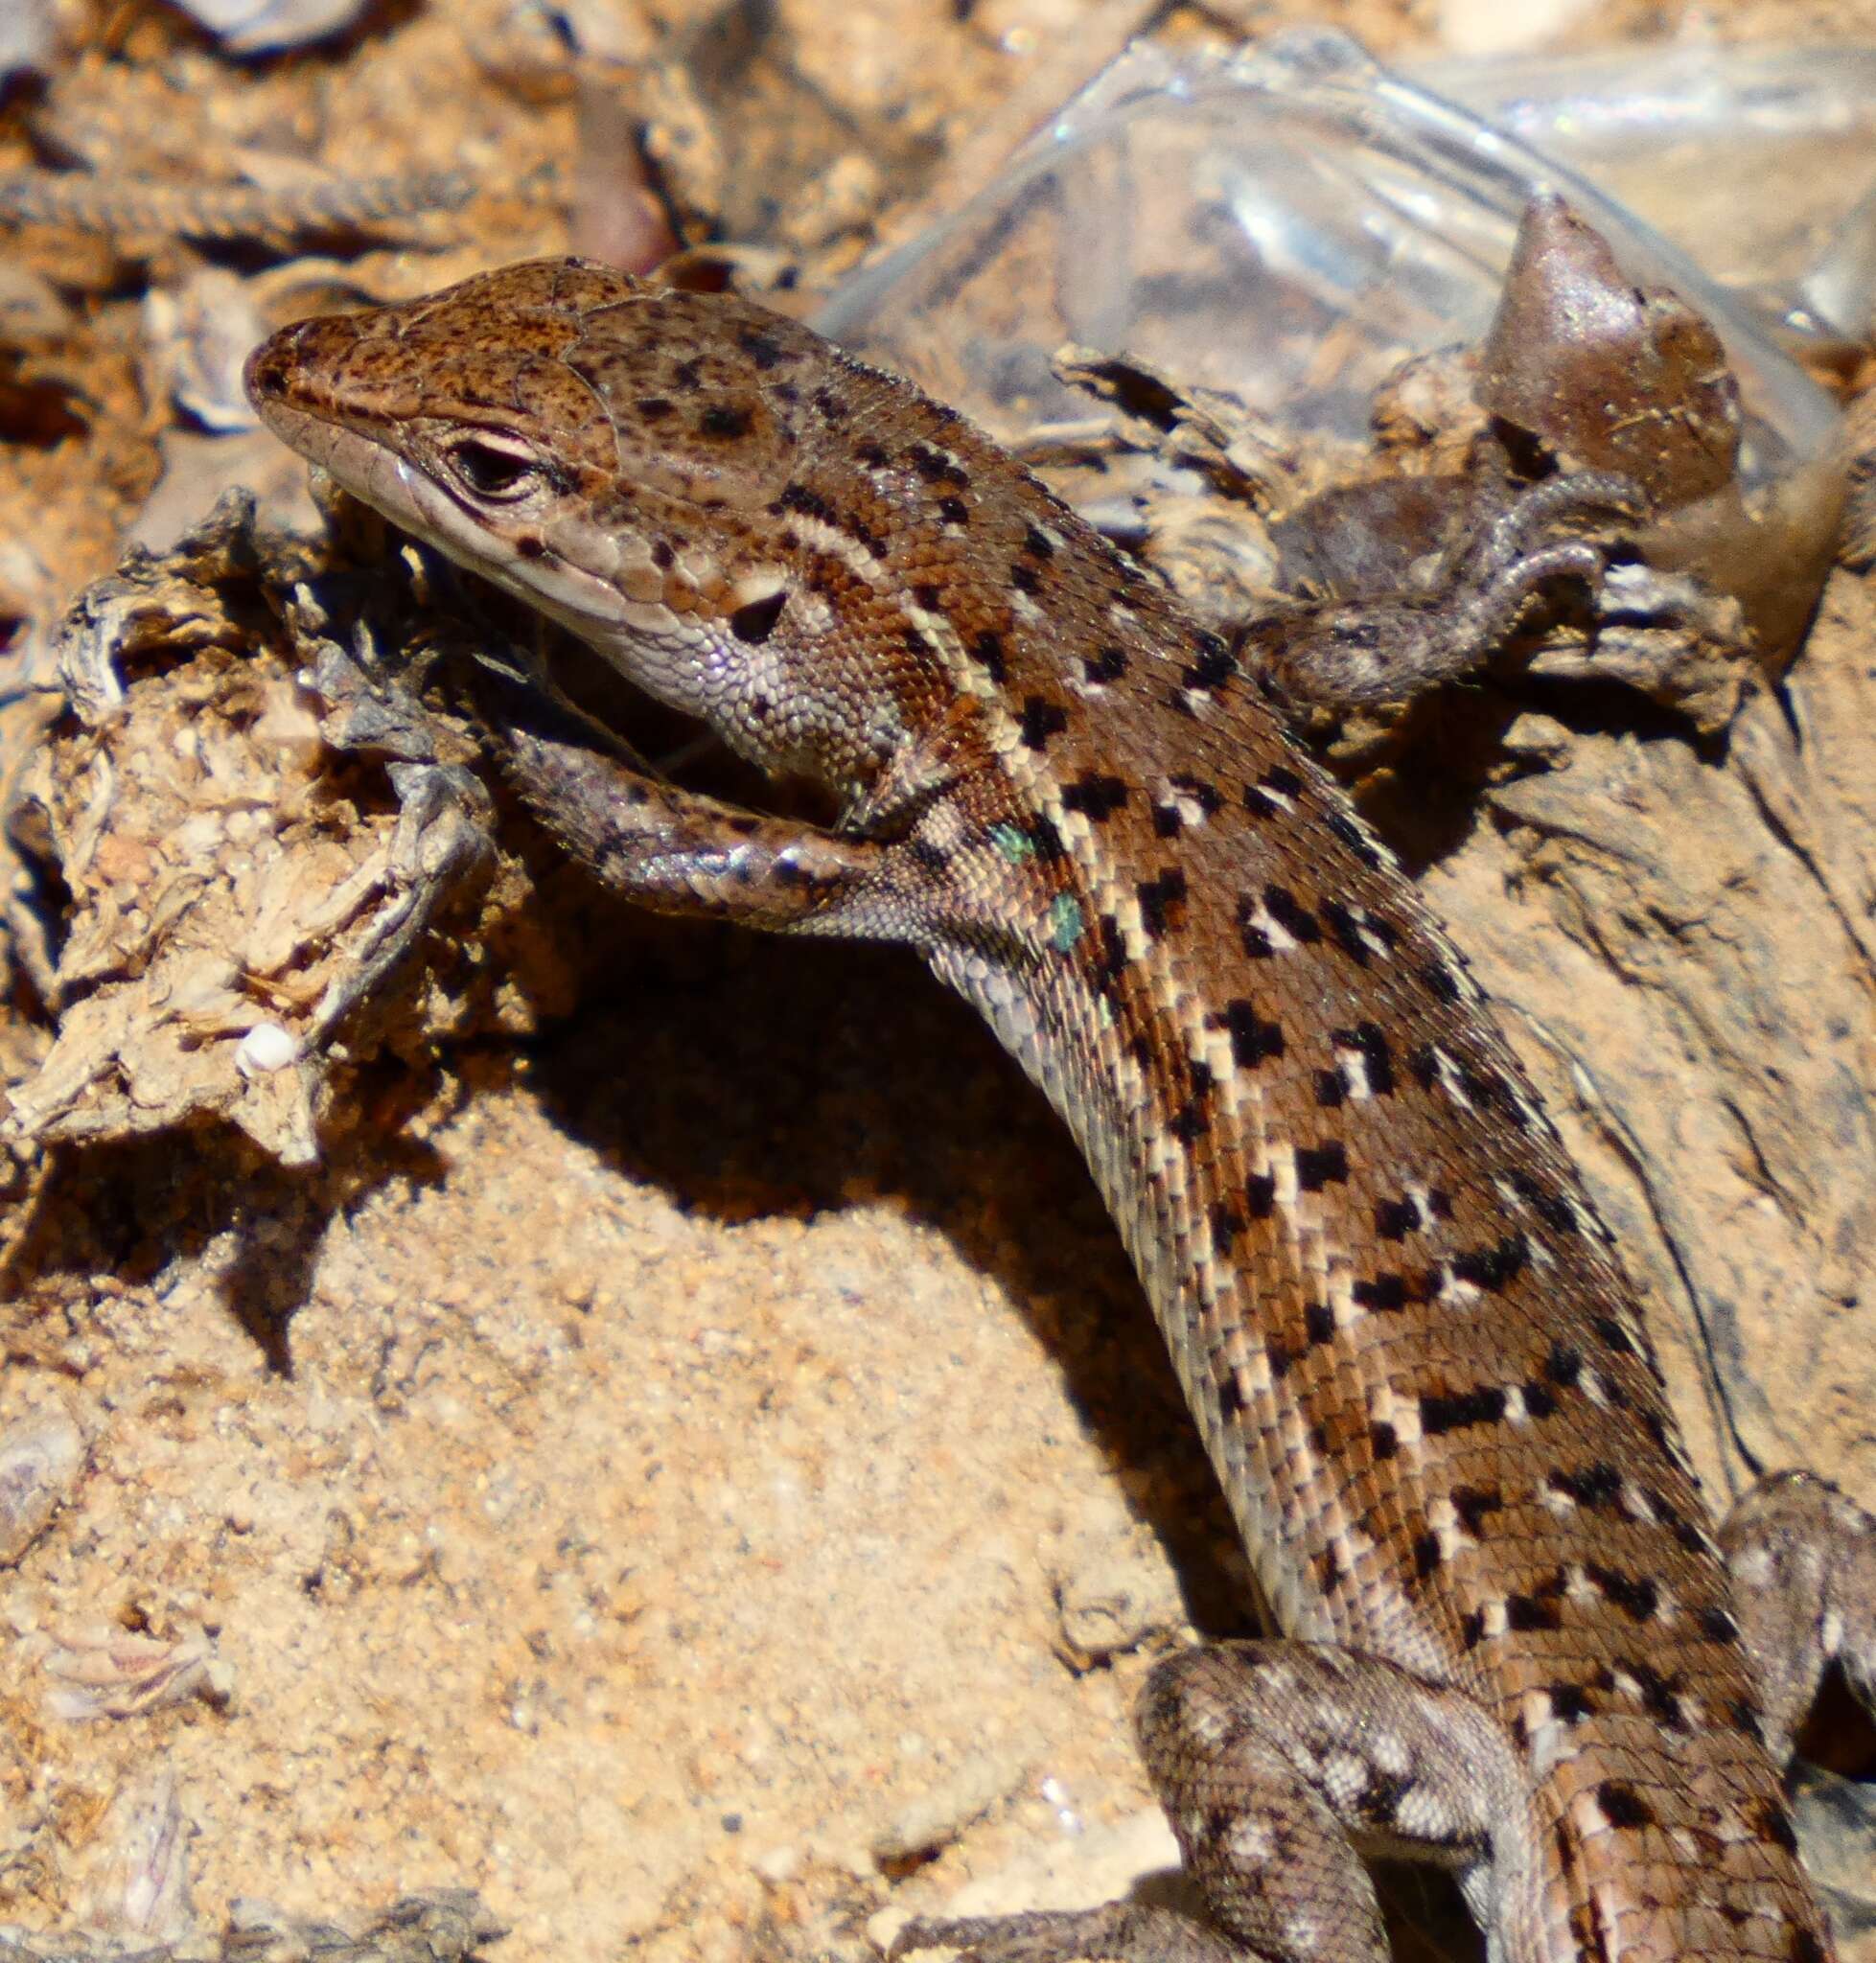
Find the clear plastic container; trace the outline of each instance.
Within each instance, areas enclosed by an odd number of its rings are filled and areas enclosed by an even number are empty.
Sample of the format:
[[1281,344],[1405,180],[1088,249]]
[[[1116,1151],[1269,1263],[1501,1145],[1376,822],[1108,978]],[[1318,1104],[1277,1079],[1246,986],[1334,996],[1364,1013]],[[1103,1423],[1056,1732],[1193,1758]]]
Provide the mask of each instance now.
[[[1718,329],[1740,381],[1748,418],[1741,474],[1749,487],[1813,461],[1835,448],[1839,420],[1834,404],[1776,344],[1757,309],[1706,276],[1687,255],[1582,176],[1461,107],[1386,70],[1337,32],[1292,33],[1229,57],[1174,56],[1146,43],[1131,48],[1027,145],[993,184],[944,223],[849,281],[816,324],[847,346],[895,366],[1008,437],[1058,422],[1087,425],[1096,406],[1053,380],[1049,357],[1066,340],[1139,357],[1188,382],[1227,389],[1281,431],[1360,440],[1376,387],[1408,356],[1478,338],[1491,319],[1521,211],[1535,189],[1558,190],[1609,240],[1629,278],[1673,287]],[[1533,128],[1574,131],[1579,155],[1624,153],[1648,176],[1648,114],[1623,121],[1614,108],[1633,63],[1541,93],[1523,72],[1441,71],[1448,85]],[[1730,123],[1710,92],[1705,125],[1720,141]]]

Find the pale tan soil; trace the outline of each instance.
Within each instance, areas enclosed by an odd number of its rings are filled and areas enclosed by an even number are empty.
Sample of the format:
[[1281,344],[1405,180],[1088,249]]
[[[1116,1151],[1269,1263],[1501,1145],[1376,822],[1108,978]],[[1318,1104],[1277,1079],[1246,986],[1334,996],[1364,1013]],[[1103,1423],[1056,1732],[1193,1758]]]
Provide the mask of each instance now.
[[[1146,1802],[1126,1715],[1150,1656],[1184,1628],[1243,1629],[1242,1567],[1116,1237],[1057,1125],[975,1022],[901,957],[624,921],[573,873],[551,871],[512,934],[555,934],[572,975],[531,1044],[493,1013],[430,1058],[382,1055],[353,1078],[323,1166],[282,1172],[225,1127],[58,1151],[29,1209],[0,1320],[0,1426],[61,1410],[87,1446],[64,1509],[0,1583],[0,1920],[43,1927],[101,1912],[122,1828],[110,1801],[167,1770],[187,1821],[197,1920],[214,1929],[236,1894],[336,1918],[414,1889],[473,1882],[511,1929],[496,1958],[864,1958],[891,1907],[933,1907],[987,1876],[998,1906],[1041,1899],[1023,1863],[1063,1853],[1092,1894],[1166,1857],[1129,1826]],[[1646,1285],[1698,1460],[1721,1497],[1758,1466],[1810,1465],[1876,1506],[1876,1048],[1872,1044],[1876,663],[1867,581],[1840,572],[1785,694],[1749,704],[1723,758],[1653,725],[1578,730],[1567,770],[1509,785],[1451,820],[1426,886],[1494,993]],[[284,127],[349,171],[445,161],[468,141],[498,194],[465,216],[470,243],[411,266],[388,254],[370,272],[412,287],[567,239],[556,198],[498,195],[573,154],[568,87],[498,88],[475,58],[508,15],[467,6],[416,11],[330,55],[239,71],[138,9],[99,22],[48,94],[54,116],[138,146],[126,167],[156,172]],[[733,238],[770,237],[817,268],[858,255],[876,212],[832,229],[807,191],[851,155],[872,159],[882,223],[1077,25],[1068,3],[826,8],[782,5],[775,60],[718,81],[704,121],[724,153],[689,189]],[[139,380],[126,266],[96,242],[37,233],[17,249],[79,301],[31,371],[86,378],[85,432],[0,454],[1,531],[32,544],[20,612],[104,571],[153,479],[166,407]],[[99,1626],[213,1642],[228,1694],[86,1723],[48,1713],[48,1652]],[[1876,35],[1869,8],[1705,10],[1754,35]],[[1413,10],[1367,4],[1335,15],[1383,54],[1417,45]],[[45,1015],[19,983],[4,1051],[12,1083],[44,1053]],[[178,276],[188,254],[158,245],[151,277]],[[409,117],[413,77],[437,115]]]

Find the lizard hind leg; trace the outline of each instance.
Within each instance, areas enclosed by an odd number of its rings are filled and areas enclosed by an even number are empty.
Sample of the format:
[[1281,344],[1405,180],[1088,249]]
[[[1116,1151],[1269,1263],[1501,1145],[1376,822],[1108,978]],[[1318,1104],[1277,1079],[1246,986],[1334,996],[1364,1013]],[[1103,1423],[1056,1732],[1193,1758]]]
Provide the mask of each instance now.
[[1733,1579],[1735,1615],[1753,1665],[1761,1697],[1766,1746],[1776,1764],[1783,1766],[1830,1666],[1836,1664],[1863,1707],[1876,1719],[1876,1520],[1827,1481],[1801,1471],[1786,1471],[1761,1481],[1737,1502],[1721,1534],[1722,1545]]
[[1160,1905],[1124,1900],[1087,1911],[914,1922],[899,1936],[893,1955],[940,1945],[957,1949],[967,1963],[1067,1963],[1074,1957],[1132,1963],[1387,1963],[1389,1951],[1374,1884],[1361,1857],[1374,1852],[1428,1859],[1459,1869],[1470,1899],[1490,1881],[1494,1827],[1507,1821],[1516,1776],[1508,1741],[1475,1701],[1381,1660],[1330,1648],[1283,1642],[1228,1643],[1188,1651],[1157,1666],[1143,1692],[1137,1718],[1145,1758],[1208,1918],[1203,1922]]

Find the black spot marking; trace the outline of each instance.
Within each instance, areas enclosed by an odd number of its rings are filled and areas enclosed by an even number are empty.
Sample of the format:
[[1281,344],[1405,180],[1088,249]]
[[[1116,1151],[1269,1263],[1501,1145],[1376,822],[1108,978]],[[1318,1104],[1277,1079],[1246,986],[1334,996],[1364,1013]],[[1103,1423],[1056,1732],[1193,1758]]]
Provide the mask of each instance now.
[[1702,1553],[1710,1551],[1710,1543],[1706,1536],[1697,1524],[1687,1519],[1660,1493],[1652,1487],[1644,1490],[1649,1508],[1658,1521],[1672,1531],[1679,1545],[1690,1552]]
[[1188,888],[1184,872],[1178,867],[1163,868],[1155,878],[1138,883],[1136,890],[1144,930],[1149,939],[1158,940],[1183,926]]
[[1331,1109],[1338,1107],[1346,1101],[1348,1086],[1339,1069],[1326,1069],[1317,1072],[1314,1088],[1315,1101],[1319,1108]]
[[1456,1279],[1490,1292],[1502,1292],[1529,1262],[1529,1245],[1521,1234],[1503,1236],[1494,1247],[1464,1251],[1452,1259],[1451,1271]]
[[1335,1548],[1329,1545],[1315,1558],[1314,1564],[1317,1582],[1320,1592],[1327,1594],[1336,1589],[1345,1579],[1347,1572]]
[[675,405],[669,399],[661,397],[649,397],[639,399],[635,405],[639,418],[655,424],[662,420],[673,412]]
[[1061,706],[1035,695],[1029,695],[1024,702],[1021,722],[1021,739],[1026,748],[1038,752],[1042,751],[1051,738],[1066,729],[1069,722],[1067,711]]
[[883,468],[890,462],[889,455],[884,447],[875,442],[866,442],[857,447],[855,453],[861,463],[869,468],[875,469]]
[[1117,989],[1120,979],[1129,965],[1129,958],[1115,914],[1105,912],[1098,919],[1096,933],[1099,956],[1091,974],[1091,984],[1101,994],[1111,996]]
[[1792,1855],[1797,1852],[1797,1840],[1792,1817],[1787,1808],[1777,1800],[1767,1800],[1756,1810],[1756,1824],[1764,1836]]
[[784,610],[789,596],[785,588],[735,609],[728,618],[734,636],[748,644],[762,644],[772,635]]
[[1542,1366],[1543,1376],[1551,1383],[1561,1388],[1570,1388],[1578,1382],[1582,1370],[1582,1356],[1574,1346],[1559,1341],[1553,1345]]
[[1468,1391],[1448,1393],[1424,1393],[1419,1399],[1423,1433],[1434,1435],[1477,1424],[1501,1422],[1505,1415],[1507,1393],[1498,1387],[1479,1387]]
[[1619,1829],[1638,1829],[1655,1824],[1656,1816],[1652,1809],[1633,1786],[1622,1781],[1604,1780],[1596,1790],[1597,1804],[1611,1825]]
[[1356,1026],[1332,1031],[1332,1039],[1337,1047],[1355,1051],[1360,1056],[1367,1086],[1372,1097],[1392,1096],[1396,1086],[1391,1050],[1383,1031],[1374,1022],[1364,1022]]
[[1273,817],[1285,814],[1290,804],[1303,794],[1303,781],[1292,772],[1281,766],[1272,768],[1256,784],[1246,786],[1243,796],[1246,808],[1259,816]]
[[698,428],[701,434],[717,439],[739,439],[749,434],[753,419],[747,409],[738,405],[724,404],[713,404],[704,409],[698,420]]
[[827,499],[807,486],[791,481],[783,490],[771,508],[773,512],[794,511],[831,527],[837,527],[836,512]]
[[515,539],[516,549],[521,558],[533,560],[544,557],[547,549],[544,541],[536,534],[521,534]]
[[1273,1213],[1275,1203],[1275,1176],[1267,1173],[1254,1173],[1247,1178],[1245,1186],[1246,1205],[1252,1219],[1266,1219]]
[[1169,1129],[1183,1143],[1189,1145],[1193,1144],[1210,1130],[1211,1120],[1199,1096],[1188,1099],[1169,1121]]
[[1287,1374],[1300,1352],[1291,1351],[1277,1337],[1273,1335],[1265,1339],[1264,1347],[1266,1357],[1273,1379],[1281,1381]]
[[1171,777],[1170,782],[1174,790],[1196,804],[1205,818],[1215,817],[1223,807],[1223,795],[1215,784],[1189,774],[1178,774]]
[[1378,1829],[1392,1828],[1403,1803],[1415,1790],[1416,1782],[1412,1773],[1393,1774],[1380,1772],[1371,1766],[1368,1769],[1369,1785],[1355,1798],[1355,1803],[1364,1817]]
[[1115,644],[1106,644],[1101,647],[1095,656],[1084,659],[1084,670],[1090,683],[1104,684],[1120,680],[1128,671],[1128,657],[1124,649]]
[[1683,1732],[1688,1728],[1679,1700],[1680,1677],[1667,1678],[1647,1663],[1635,1663],[1628,1666],[1640,1690],[1644,1706],[1657,1722],[1669,1731]]
[[1007,679],[1007,658],[1002,635],[991,630],[983,630],[978,633],[968,649],[971,658],[984,667],[991,681],[1000,684]]
[[1586,1691],[1580,1686],[1565,1681],[1547,1686],[1546,1694],[1553,1715],[1560,1721],[1570,1725],[1580,1722],[1590,1714],[1592,1707]]
[[1375,1211],[1375,1228],[1378,1237],[1389,1240],[1400,1240],[1418,1228],[1420,1220],[1419,1210],[1412,1201],[1403,1199],[1387,1199],[1377,1203]]
[[1521,1386],[1521,1395],[1525,1409],[1530,1417],[1540,1420],[1553,1416],[1557,1408],[1557,1399],[1548,1388],[1534,1380]]
[[1627,1331],[1612,1317],[1598,1314],[1592,1318],[1592,1326],[1606,1347],[1616,1353],[1634,1354],[1636,1347]]
[[1764,1744],[1762,1713],[1750,1699],[1736,1699],[1729,1705],[1728,1714],[1734,1726],[1757,1743]]
[[937,613],[942,611],[942,596],[940,589],[935,584],[927,582],[915,584],[913,589],[914,600],[921,611],[930,613]]
[[1424,1046],[1413,1051],[1408,1060],[1408,1070],[1423,1091],[1430,1091],[1440,1078],[1440,1065],[1438,1051],[1430,1046]]
[[1227,1257],[1245,1225],[1243,1218],[1227,1202],[1217,1202],[1212,1207],[1210,1218],[1214,1250],[1219,1257]]
[[683,391],[694,391],[702,385],[702,360],[694,357],[679,361],[673,368],[673,378]]
[[1241,1386],[1234,1373],[1226,1377],[1218,1386],[1217,1394],[1219,1408],[1226,1418],[1235,1418],[1243,1411],[1246,1402]]
[[1328,900],[1321,903],[1321,915],[1328,924],[1341,949],[1360,967],[1369,966],[1371,952],[1360,931],[1360,925],[1353,912],[1339,901]]
[[968,473],[957,463],[930,445],[917,441],[905,451],[905,460],[923,480],[935,486],[945,485],[961,490],[969,489],[970,479]]
[[1501,1491],[1494,1488],[1479,1488],[1460,1486],[1451,1490],[1450,1500],[1464,1529],[1474,1537],[1478,1536],[1482,1523],[1489,1514],[1503,1509],[1504,1503]]
[[1790,1963],[1825,1963],[1826,1952],[1818,1936],[1811,1930],[1800,1927],[1794,1928],[1789,1951]]
[[847,402],[825,386],[816,390],[813,400],[815,405],[829,423],[837,425],[845,421],[850,413]]
[[1358,822],[1346,812],[1332,808],[1325,816],[1328,828],[1364,866],[1373,869],[1382,865],[1382,855]]
[[1417,1536],[1413,1544],[1413,1560],[1417,1577],[1424,1580],[1438,1569],[1443,1559],[1437,1536],[1430,1533],[1424,1533]]
[[1237,910],[1237,920],[1244,952],[1248,958],[1261,960],[1271,958],[1275,951],[1268,934],[1254,918],[1259,910],[1256,902],[1248,896],[1239,896]]
[[1253,1069],[1265,1060],[1284,1055],[1285,1038],[1281,1025],[1261,1018],[1252,1003],[1240,998],[1227,1003],[1221,1018],[1208,1018],[1209,1026],[1216,1027],[1220,1020],[1230,1035],[1234,1063],[1240,1068]]
[[1370,1279],[1359,1279],[1351,1285],[1351,1298],[1363,1308],[1378,1312],[1398,1312],[1406,1305],[1407,1288],[1403,1276],[1394,1272],[1384,1272]]
[[654,564],[660,569],[668,569],[675,564],[675,550],[666,540],[659,539],[651,543],[650,553]]
[[1236,672],[1236,666],[1228,643],[1215,634],[1202,631],[1197,637],[1197,658],[1183,670],[1182,684],[1190,689],[1211,692],[1222,689]]
[[1332,1183],[1344,1183],[1350,1175],[1345,1146],[1338,1141],[1329,1141],[1317,1145],[1298,1148],[1294,1154],[1298,1184],[1301,1190],[1313,1192]]
[[1660,1605],[1658,1585],[1648,1578],[1632,1578],[1597,1563],[1587,1562],[1584,1566],[1586,1578],[1605,1597],[1638,1624],[1652,1620]]
[[1032,843],[1038,859],[1044,863],[1054,863],[1065,856],[1066,848],[1054,822],[1045,814],[1038,814],[1027,826],[1027,835]]
[[1095,823],[1100,823],[1126,805],[1130,789],[1123,779],[1111,774],[1091,771],[1064,786],[1061,795],[1061,802],[1066,810],[1081,813]]
[[923,870],[934,875],[943,874],[950,866],[950,855],[941,847],[927,839],[915,839],[910,845],[911,857]]
[[1482,1610],[1471,1610],[1462,1618],[1461,1630],[1462,1648],[1469,1651],[1476,1648],[1483,1639],[1485,1630],[1485,1618]]
[[787,358],[781,343],[769,334],[757,329],[744,329],[739,333],[738,343],[758,369],[769,371],[781,364]]
[[947,523],[963,526],[969,520],[969,508],[963,499],[954,496],[946,496],[939,500],[938,508],[941,520]]
[[1551,1471],[1546,1482],[1550,1489],[1583,1506],[1599,1508],[1619,1502],[1623,1481],[1617,1469],[1607,1462],[1597,1462],[1578,1473]]
[[1033,595],[1041,591],[1042,577],[1034,566],[1019,563],[1009,568],[1008,577],[1011,584],[1020,591],[1028,595]]
[[1434,997],[1444,1005],[1457,1004],[1462,998],[1462,988],[1450,970],[1443,961],[1433,960],[1421,969],[1422,978]]
[[1037,559],[1047,561],[1053,557],[1055,549],[1053,541],[1031,522],[1027,526],[1023,545],[1025,551]]
[[1576,1212],[1563,1197],[1538,1178],[1523,1170],[1515,1170],[1508,1174],[1513,1188],[1526,1203],[1530,1205],[1546,1226],[1562,1235],[1575,1235],[1580,1231]]
[[1323,938],[1321,926],[1312,913],[1303,908],[1288,889],[1273,882],[1263,889],[1263,907],[1271,919],[1301,945],[1317,942]]
[[1332,1311],[1326,1304],[1310,1304],[1305,1310],[1305,1326],[1308,1338],[1312,1346],[1319,1346],[1332,1340],[1335,1328]]
[[1370,1441],[1375,1459],[1378,1462],[1390,1460],[1396,1456],[1399,1448],[1398,1433],[1392,1424],[1384,1421],[1377,1421],[1370,1427]]
[[1737,1645],[1740,1640],[1739,1628],[1733,1616],[1725,1607],[1711,1606],[1699,1611],[1697,1619],[1702,1632],[1709,1640],[1722,1645]]
[[1556,1599],[1513,1592],[1506,1597],[1504,1605],[1508,1628],[1515,1631],[1558,1630],[1561,1627],[1561,1610]]

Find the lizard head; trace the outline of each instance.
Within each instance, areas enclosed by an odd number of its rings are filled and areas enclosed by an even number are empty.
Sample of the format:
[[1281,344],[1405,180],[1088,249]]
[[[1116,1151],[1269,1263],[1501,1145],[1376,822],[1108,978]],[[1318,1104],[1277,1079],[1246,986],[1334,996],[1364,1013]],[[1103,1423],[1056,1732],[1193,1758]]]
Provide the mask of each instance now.
[[852,463],[874,423],[902,413],[908,386],[848,360],[808,329],[738,298],[664,289],[594,263],[567,259],[521,263],[412,302],[307,320],[277,332],[248,358],[245,387],[266,426],[389,520],[570,629],[647,692],[706,723],[764,769],[813,776],[850,803],[892,772],[922,693],[937,696],[936,661],[902,624],[904,576],[882,576],[905,521],[892,483]]

